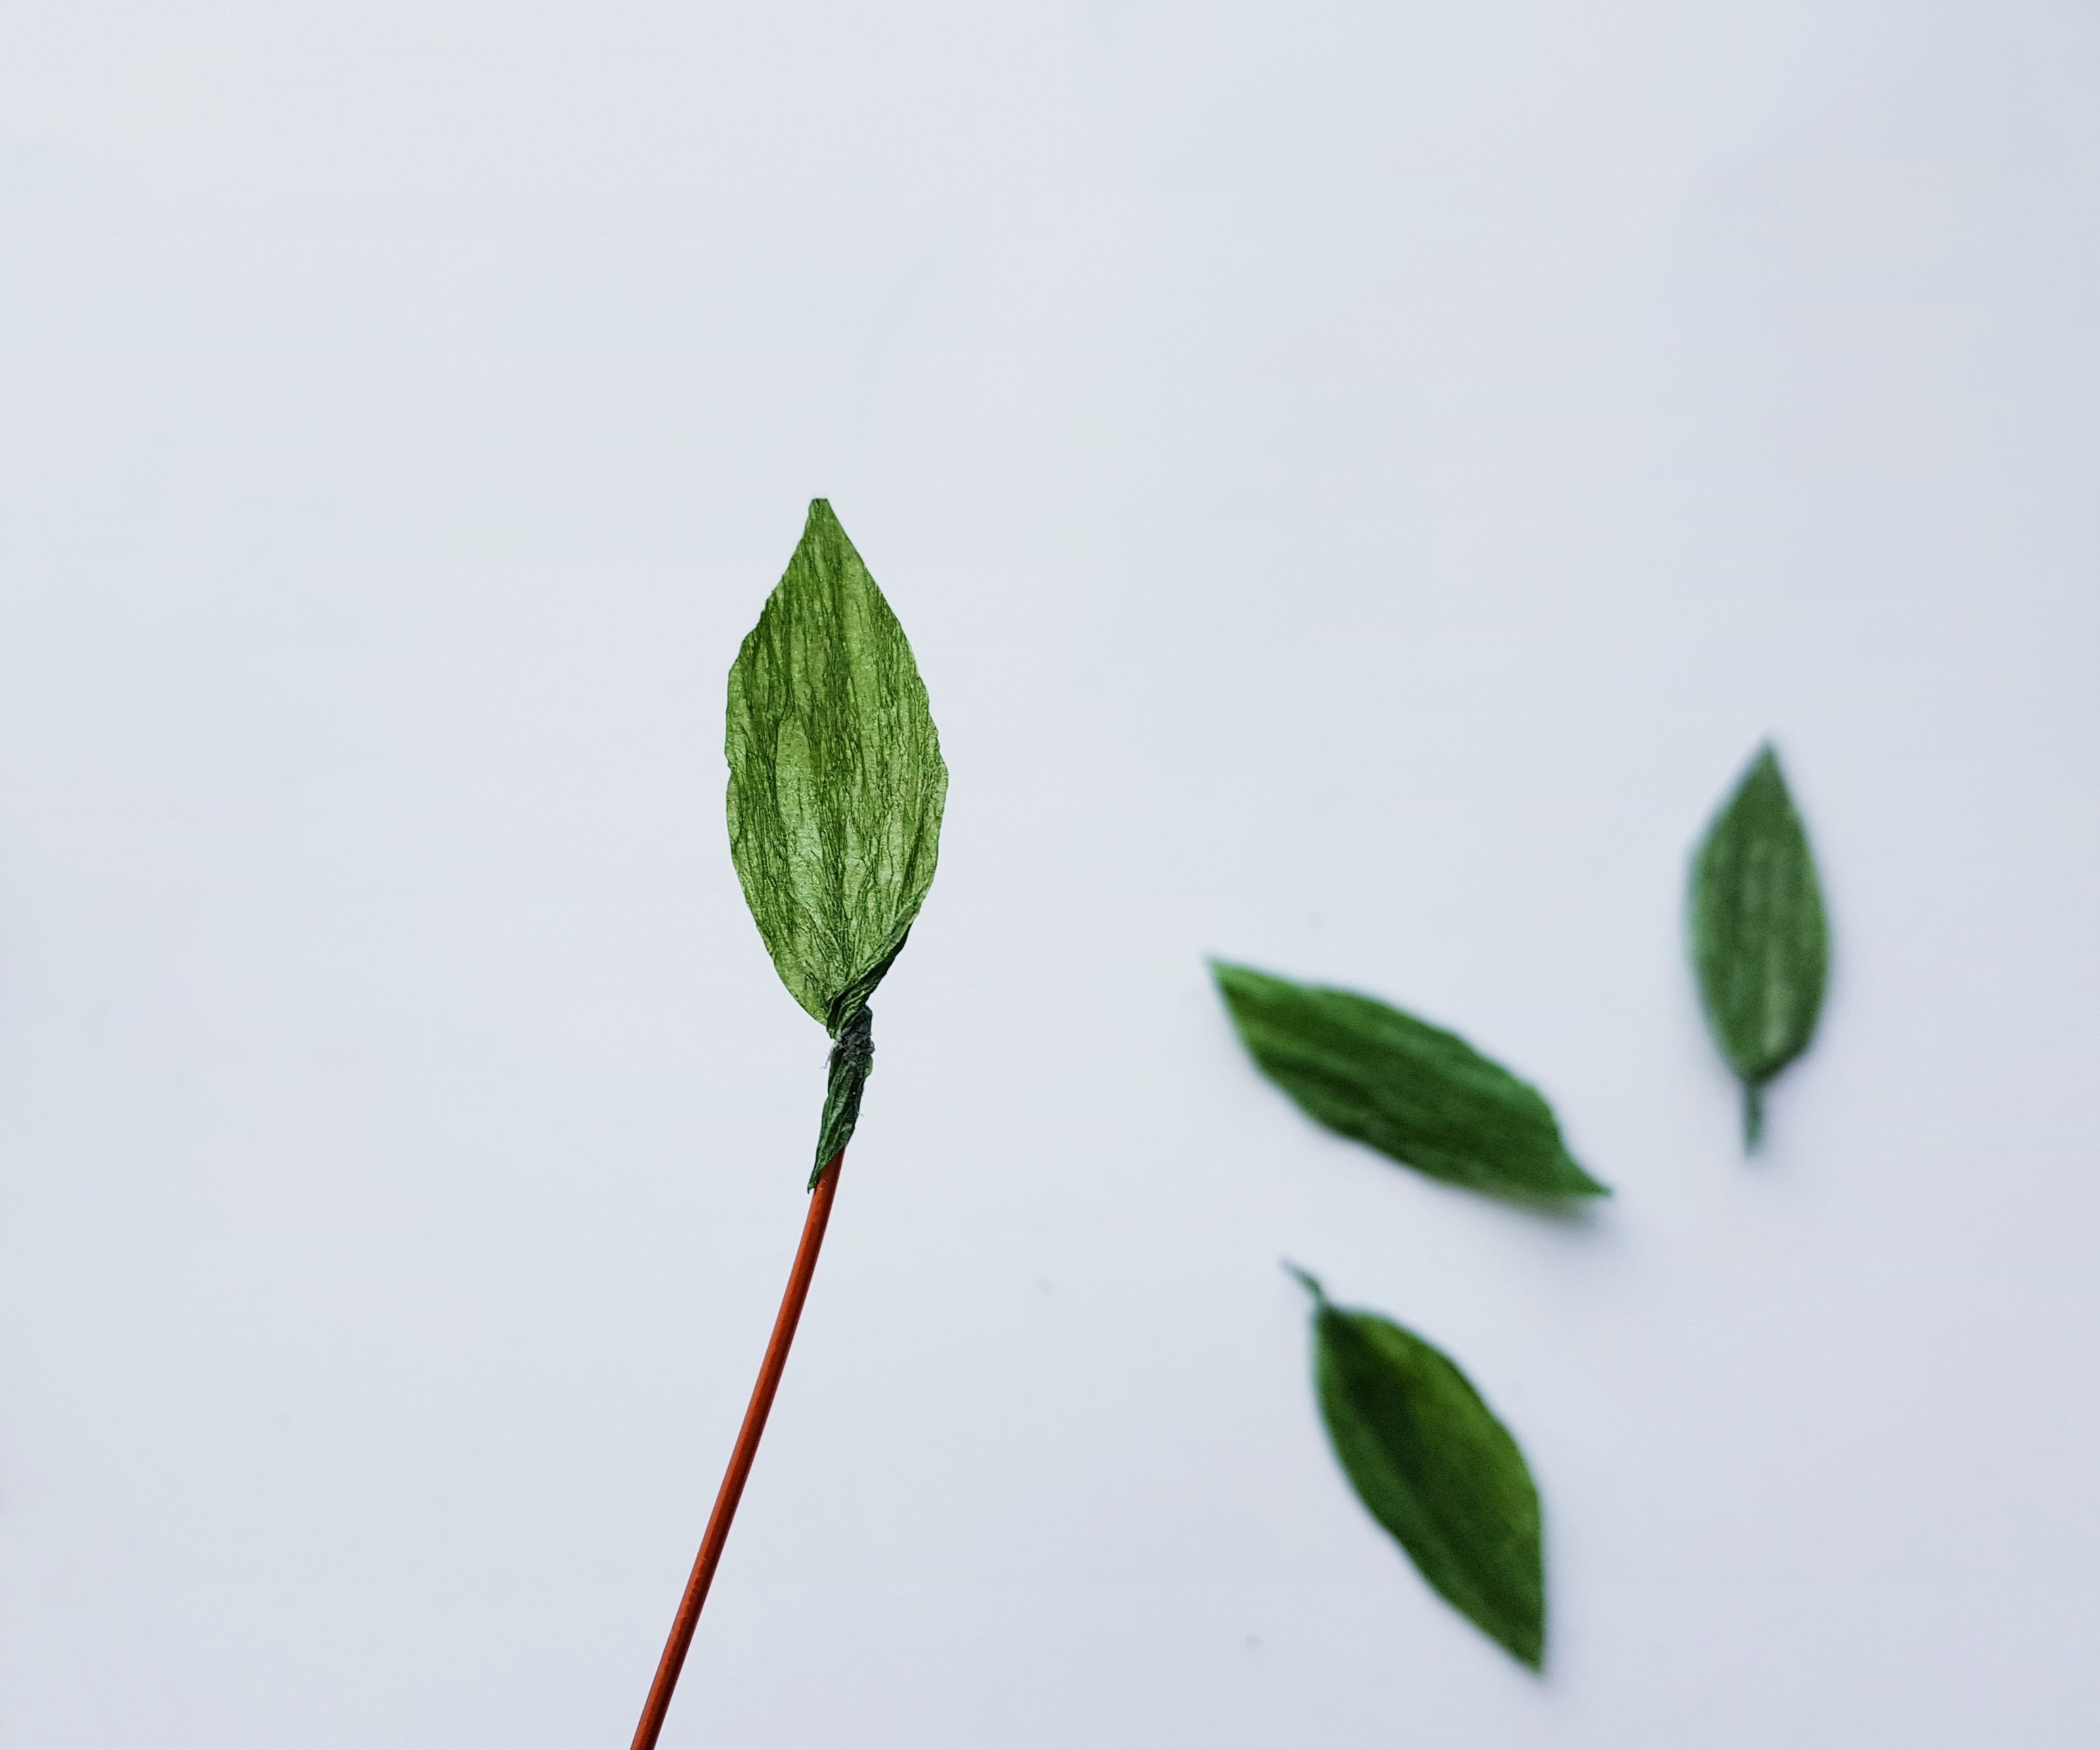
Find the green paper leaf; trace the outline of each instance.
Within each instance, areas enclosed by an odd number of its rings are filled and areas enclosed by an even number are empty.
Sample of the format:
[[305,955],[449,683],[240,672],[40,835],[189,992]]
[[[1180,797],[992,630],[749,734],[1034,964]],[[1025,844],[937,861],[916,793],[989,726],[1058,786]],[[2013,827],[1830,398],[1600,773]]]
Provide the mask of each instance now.
[[1829,968],[1829,932],[1816,868],[1805,828],[1788,791],[1775,751],[1768,743],[1761,749],[1710,827],[1693,861],[1689,904],[1691,950],[1710,1029],[1744,1087],[1745,1147],[1754,1149],[1762,1136],[1763,1088],[1807,1047],[1815,1030]]
[[748,905],[783,984],[835,1038],[817,1166],[819,1170],[851,1134],[873,1050],[862,1018],[870,996],[901,950],[934,875],[947,777],[924,688],[902,628],[825,500],[813,500],[800,544],[730,671],[727,711],[728,818],[733,859]]
[[1525,1199],[1610,1194],[1568,1154],[1550,1104],[1538,1091],[1452,1034],[1364,994],[1292,981],[1214,959],[1211,972],[1244,1043],[1263,1072],[1317,1122],[1432,1177],[1488,1192]]
[[1320,1406],[1334,1451],[1351,1484],[1373,1517],[1398,1541],[1432,1588],[1523,1664],[1539,1669],[1544,1649],[1545,1606],[1541,1510],[1536,1487],[1519,1446],[1454,1362],[1422,1338],[1373,1312],[1334,1307],[1313,1277],[1292,1270],[1314,1296],[1314,1372]]

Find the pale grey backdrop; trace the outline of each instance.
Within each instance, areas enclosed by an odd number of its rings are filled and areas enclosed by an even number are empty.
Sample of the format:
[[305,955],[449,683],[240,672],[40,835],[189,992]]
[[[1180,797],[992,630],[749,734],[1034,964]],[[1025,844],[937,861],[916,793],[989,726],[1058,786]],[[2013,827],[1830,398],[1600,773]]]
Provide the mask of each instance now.
[[[777,984],[739,901],[721,826],[722,677],[818,492],[831,496],[915,637],[954,772],[941,878],[878,1010],[880,1060],[802,1338],[666,1742],[753,1750],[2084,1746],[2100,1735],[2095,851],[2100,754],[2100,17],[2088,0],[1662,0],[1417,5],[69,4],[11,5],[0,82],[0,1743],[10,1750],[624,1746],[746,1394],[800,1223],[823,1041]],[[1290,1256],[1449,1347],[1524,1441],[1549,1510],[1551,1661],[1536,1682],[1437,1604],[1342,1486],[1312,1417]],[[1546,1087],[1614,1204],[1561,1223],[1442,1190],[1315,1132],[1246,1067],[1204,983],[1206,952],[1368,987],[1463,1029]],[[1708,810],[1762,735],[1779,738],[1826,865],[1838,958],[1823,1040],[1772,1101],[1769,1157],[1740,1159],[1733,1093],[1702,1038],[1678,941],[1683,860]]]

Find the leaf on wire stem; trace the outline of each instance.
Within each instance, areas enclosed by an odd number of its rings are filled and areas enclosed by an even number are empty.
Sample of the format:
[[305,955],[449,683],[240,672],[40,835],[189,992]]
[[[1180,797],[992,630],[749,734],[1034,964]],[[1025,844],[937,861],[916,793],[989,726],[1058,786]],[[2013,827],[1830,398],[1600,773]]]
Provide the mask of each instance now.
[[826,500],[813,500],[801,541],[730,671],[726,747],[730,769],[726,805],[733,859],[750,910],[783,984],[834,1039],[816,1162],[818,1173],[851,1136],[873,1055],[867,1001],[901,950],[934,876],[947,776],[924,687],[902,628]]

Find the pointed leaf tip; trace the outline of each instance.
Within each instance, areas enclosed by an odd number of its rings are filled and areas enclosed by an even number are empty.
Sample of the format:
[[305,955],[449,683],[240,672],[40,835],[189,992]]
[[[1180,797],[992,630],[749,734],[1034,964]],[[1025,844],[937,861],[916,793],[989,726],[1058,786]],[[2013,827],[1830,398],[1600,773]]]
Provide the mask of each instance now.
[[1521,1199],[1596,1197],[1609,1192],[1577,1164],[1564,1147],[1552,1109],[1539,1091],[1454,1035],[1370,997],[1348,991],[1305,985],[1213,959],[1211,972],[1243,1042],[1260,1069],[1316,1122],[1428,1175],[1486,1192]]

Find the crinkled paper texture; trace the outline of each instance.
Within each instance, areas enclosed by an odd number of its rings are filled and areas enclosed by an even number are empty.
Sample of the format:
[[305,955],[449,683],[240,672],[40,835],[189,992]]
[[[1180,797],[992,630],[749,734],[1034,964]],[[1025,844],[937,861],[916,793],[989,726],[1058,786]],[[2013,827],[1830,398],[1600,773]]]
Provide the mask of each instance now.
[[820,1146],[835,1153],[850,1134],[872,1052],[863,1029],[850,1045],[845,1037],[902,947],[934,876],[947,775],[924,685],[902,627],[826,501],[813,500],[802,539],[730,672],[726,748],[730,766],[727,809],[732,855],[747,901],[779,975],[792,996],[847,1049],[834,1052]]

